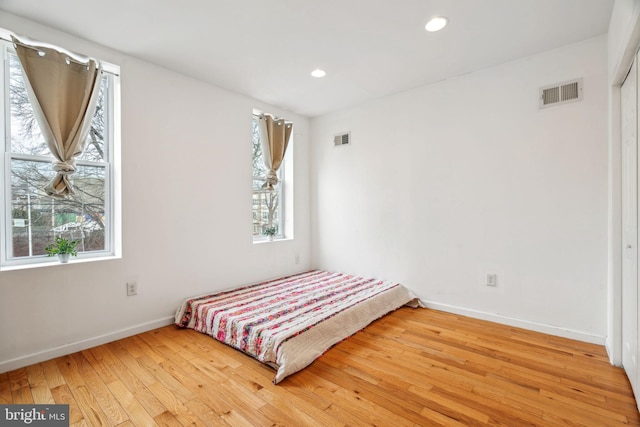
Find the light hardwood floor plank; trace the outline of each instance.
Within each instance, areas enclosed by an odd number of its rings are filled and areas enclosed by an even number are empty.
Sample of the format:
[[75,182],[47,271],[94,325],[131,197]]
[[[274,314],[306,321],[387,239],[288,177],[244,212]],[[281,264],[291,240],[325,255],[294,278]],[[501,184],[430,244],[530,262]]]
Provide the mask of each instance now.
[[94,396],[100,407],[108,419],[111,425],[117,425],[123,423],[129,419],[126,413],[97,372],[93,368],[89,361],[84,357],[83,353],[76,353],[71,356],[76,363],[86,385],[92,396]]
[[623,370],[610,365],[604,347],[433,310],[401,308],[333,347],[306,369],[289,377],[278,385],[273,384],[274,371],[246,355],[197,332],[168,326],[52,360],[0,374],[0,403],[63,403],[70,404],[70,426],[260,426],[264,425],[325,426],[421,426],[426,425],[459,426],[640,426],[640,417],[631,388]]
[[[140,402],[121,381],[110,382],[108,386],[112,393],[126,411],[133,424],[137,426],[156,426],[157,424],[152,416],[148,413]],[[168,411],[164,411],[158,414],[155,414],[156,417]]]
[[11,390],[11,386],[8,373],[4,373],[0,374],[0,404],[11,404],[12,402]]
[[48,387],[52,389],[66,384],[64,377],[61,373],[57,366],[56,359],[52,359],[41,363],[47,383]]
[[[73,394],[68,385],[64,384],[51,389],[51,392],[54,398],[56,404],[64,404],[69,405],[69,415],[70,425],[81,425],[84,421],[84,416]],[[40,403],[39,401],[34,403]]]

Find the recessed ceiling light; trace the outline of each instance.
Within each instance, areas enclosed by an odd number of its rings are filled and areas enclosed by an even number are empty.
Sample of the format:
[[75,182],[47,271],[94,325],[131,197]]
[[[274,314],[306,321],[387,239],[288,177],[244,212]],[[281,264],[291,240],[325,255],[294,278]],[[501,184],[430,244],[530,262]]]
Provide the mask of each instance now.
[[326,76],[326,72],[324,70],[320,69],[316,69],[311,72],[312,77],[321,78],[325,76]]
[[449,20],[445,17],[438,16],[429,20],[425,26],[425,29],[430,32],[434,32],[440,30],[446,26]]

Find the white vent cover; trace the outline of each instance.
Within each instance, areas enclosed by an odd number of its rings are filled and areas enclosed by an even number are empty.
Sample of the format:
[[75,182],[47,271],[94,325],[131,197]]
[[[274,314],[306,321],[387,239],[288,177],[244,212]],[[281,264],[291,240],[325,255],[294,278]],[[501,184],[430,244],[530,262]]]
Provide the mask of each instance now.
[[334,146],[350,145],[351,141],[350,132],[344,132],[334,136]]
[[544,108],[555,105],[582,100],[583,96],[583,83],[581,78],[544,87],[539,89],[539,108]]

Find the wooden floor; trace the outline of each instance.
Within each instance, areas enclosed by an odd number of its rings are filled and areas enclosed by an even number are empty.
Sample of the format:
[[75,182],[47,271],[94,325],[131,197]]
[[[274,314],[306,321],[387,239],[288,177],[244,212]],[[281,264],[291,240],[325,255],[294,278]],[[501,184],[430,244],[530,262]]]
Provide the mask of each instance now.
[[70,403],[71,425],[152,426],[158,425],[319,426],[370,425],[386,426],[477,425],[523,426],[530,425],[567,425],[576,426],[640,425],[640,419],[630,386],[622,370],[610,365],[603,347],[494,324],[432,310],[401,308],[337,345],[306,369],[286,379],[278,386],[271,384],[274,372],[247,356],[199,333],[170,326],[0,375],[0,403]]

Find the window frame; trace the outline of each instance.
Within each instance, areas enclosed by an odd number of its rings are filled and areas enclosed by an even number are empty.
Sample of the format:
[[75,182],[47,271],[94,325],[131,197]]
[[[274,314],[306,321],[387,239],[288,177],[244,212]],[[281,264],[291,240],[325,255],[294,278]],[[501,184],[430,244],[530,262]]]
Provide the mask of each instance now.
[[[121,258],[120,167],[120,129],[121,125],[120,84],[120,68],[116,65],[101,61],[103,69],[101,78],[106,77],[106,89],[104,143],[105,158],[101,161],[75,159],[78,167],[95,167],[102,168],[104,172],[104,214],[106,219],[104,237],[104,250],[81,252],[69,262],[83,262]],[[9,95],[9,55],[16,53],[10,41],[10,33],[0,28],[0,47],[2,62],[0,69],[0,95],[2,99],[0,103],[0,131],[4,139],[2,147],[2,161],[0,165],[0,247],[2,253],[0,257],[0,271],[45,266],[59,263],[56,257],[49,257],[45,254],[20,257],[13,257],[13,225],[12,210],[13,192],[11,182],[11,174],[12,161],[16,160],[51,163],[54,156],[24,154],[11,151],[11,109]]]
[[[286,192],[284,191],[285,183],[285,173],[287,154],[285,158],[277,172],[278,179],[279,181],[277,185],[278,201],[278,218],[277,225],[279,233],[273,236],[273,240],[283,240],[287,238],[287,234],[285,228],[286,221],[285,220],[285,207],[286,203],[285,196]],[[271,241],[268,237],[261,233],[257,234],[253,234],[254,226],[253,212],[255,211],[254,195],[258,192],[253,189],[253,181],[260,181],[264,182],[267,180],[263,177],[257,177],[253,175],[253,169],[252,172],[251,190],[252,204],[252,235],[254,243],[265,242]],[[269,114],[254,110],[252,116],[252,126],[262,114]],[[253,163],[253,149],[252,151],[252,165]],[[252,145],[253,143],[253,131],[252,133]],[[261,217],[260,213],[257,217]]]

